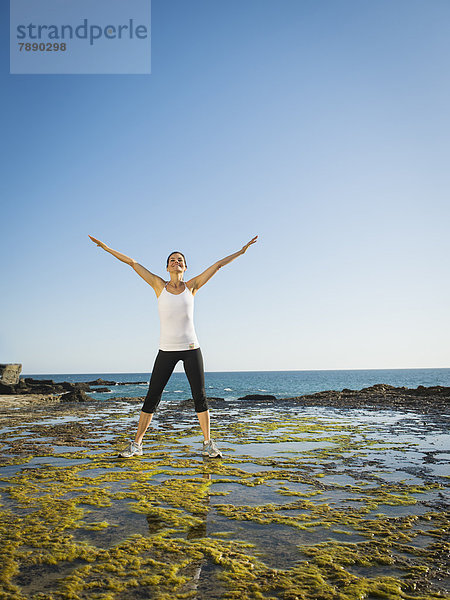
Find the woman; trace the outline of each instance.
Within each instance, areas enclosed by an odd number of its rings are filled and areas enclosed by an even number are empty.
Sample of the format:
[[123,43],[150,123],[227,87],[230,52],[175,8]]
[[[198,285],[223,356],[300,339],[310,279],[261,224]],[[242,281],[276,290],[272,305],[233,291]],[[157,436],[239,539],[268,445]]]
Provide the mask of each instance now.
[[170,277],[168,282],[149,271],[133,259],[110,248],[96,238],[89,236],[97,245],[134,269],[154,290],[157,295],[161,329],[159,351],[155,361],[151,376],[149,388],[142,408],[135,438],[119,456],[126,458],[136,455],[142,455],[142,440],[161,398],[162,393],[177,363],[182,359],[191,390],[195,408],[204,438],[202,455],[214,458],[223,456],[210,436],[210,418],[205,391],[203,361],[193,322],[194,295],[221,268],[246,252],[249,246],[257,241],[257,235],[239,251],[215,263],[198,276],[184,282],[184,274],[187,268],[185,257],[180,251],[171,252],[167,260],[166,269]]

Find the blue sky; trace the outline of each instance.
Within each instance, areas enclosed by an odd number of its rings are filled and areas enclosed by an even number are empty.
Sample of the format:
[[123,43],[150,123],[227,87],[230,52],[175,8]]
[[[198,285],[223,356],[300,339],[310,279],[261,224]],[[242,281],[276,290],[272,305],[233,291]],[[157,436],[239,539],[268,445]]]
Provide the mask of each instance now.
[[166,256],[176,248],[186,253],[191,277],[239,248],[257,233],[260,239],[247,253],[220,271],[196,296],[196,324],[207,371],[449,367],[449,206],[450,4],[445,1],[257,0],[154,0],[152,4],[152,75],[9,75],[8,6],[1,3],[1,179],[2,322],[0,329],[0,362],[22,362],[24,373],[150,372],[158,346],[159,326],[154,291],[129,268],[95,246],[88,238],[89,233],[164,277]]

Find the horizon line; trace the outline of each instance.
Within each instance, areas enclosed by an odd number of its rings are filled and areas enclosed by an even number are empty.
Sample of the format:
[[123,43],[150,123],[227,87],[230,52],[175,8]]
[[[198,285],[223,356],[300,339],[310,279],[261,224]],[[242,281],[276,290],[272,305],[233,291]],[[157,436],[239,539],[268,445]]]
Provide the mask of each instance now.
[[[449,370],[450,367],[396,367],[394,368],[349,368],[327,369],[300,369],[278,370],[234,370],[212,371],[205,371],[205,375],[207,373],[285,373],[308,372],[352,371],[401,371],[424,370]],[[140,373],[150,373],[153,371],[126,371],[125,372],[117,371],[109,372],[105,371],[85,372],[87,373],[77,372],[27,373],[20,373],[20,376],[43,375],[96,375],[100,374],[107,375],[122,375]],[[184,373],[184,371],[174,371],[174,373]]]

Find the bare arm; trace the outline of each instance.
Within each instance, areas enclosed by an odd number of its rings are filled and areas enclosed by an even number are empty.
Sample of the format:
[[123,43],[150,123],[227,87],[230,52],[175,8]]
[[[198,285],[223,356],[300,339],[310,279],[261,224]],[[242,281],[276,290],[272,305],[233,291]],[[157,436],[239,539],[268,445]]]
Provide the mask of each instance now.
[[100,247],[121,261],[129,265],[152,287],[158,296],[164,286],[165,282],[158,276],[152,273],[133,259],[121,253],[110,248],[105,244],[99,240],[89,235],[90,239]]
[[242,255],[246,252],[250,245],[254,244],[257,240],[258,236],[256,236],[241,248],[242,249],[218,261],[211,266],[198,276],[193,278],[188,282],[188,286],[191,290],[194,295],[204,284],[208,282],[211,277],[217,273],[220,268],[228,264],[233,261],[237,257]]

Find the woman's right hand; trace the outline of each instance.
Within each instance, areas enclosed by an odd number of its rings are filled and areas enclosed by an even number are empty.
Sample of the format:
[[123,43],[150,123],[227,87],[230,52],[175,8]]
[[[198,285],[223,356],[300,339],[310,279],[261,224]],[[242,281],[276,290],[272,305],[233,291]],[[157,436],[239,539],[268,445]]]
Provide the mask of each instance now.
[[92,241],[98,245],[100,247],[105,250],[107,248],[106,244],[105,244],[99,240],[93,237],[88,234],[88,235]]

